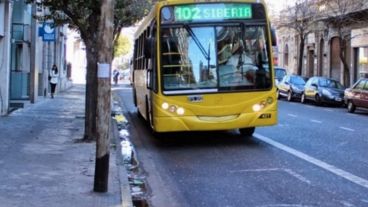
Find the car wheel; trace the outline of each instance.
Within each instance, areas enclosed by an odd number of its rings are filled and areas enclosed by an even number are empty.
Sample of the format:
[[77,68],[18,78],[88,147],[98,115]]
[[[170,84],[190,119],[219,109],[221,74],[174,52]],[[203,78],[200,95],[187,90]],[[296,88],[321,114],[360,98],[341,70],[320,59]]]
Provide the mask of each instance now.
[[289,103],[292,99],[292,91],[289,91],[287,97],[287,101],[289,101]]
[[317,104],[318,106],[321,105],[321,99],[319,95],[317,94],[315,97],[316,106]]
[[302,92],[301,99],[301,103],[305,103],[306,102],[305,98],[305,94],[303,93]]
[[353,105],[352,101],[349,101],[347,106],[348,112],[353,113],[354,112],[356,108],[354,104]]
[[243,128],[239,129],[240,134],[246,136],[252,136],[255,130],[255,127],[252,127],[248,128]]

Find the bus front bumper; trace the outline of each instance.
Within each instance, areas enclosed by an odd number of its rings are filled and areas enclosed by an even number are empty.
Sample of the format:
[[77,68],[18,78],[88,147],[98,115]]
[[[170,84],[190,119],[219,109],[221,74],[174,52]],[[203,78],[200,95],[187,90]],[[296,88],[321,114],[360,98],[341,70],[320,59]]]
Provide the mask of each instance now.
[[266,111],[268,112],[246,113],[232,116],[226,116],[232,118],[211,117],[185,116],[163,117],[154,117],[154,130],[158,132],[168,132],[191,131],[204,131],[225,130],[229,130],[243,128],[274,125],[277,124],[277,111]]

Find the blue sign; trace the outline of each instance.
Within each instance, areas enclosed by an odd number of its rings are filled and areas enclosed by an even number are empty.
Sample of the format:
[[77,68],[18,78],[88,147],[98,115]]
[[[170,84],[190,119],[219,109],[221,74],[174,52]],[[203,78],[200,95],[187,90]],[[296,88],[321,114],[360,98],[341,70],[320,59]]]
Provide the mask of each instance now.
[[40,32],[42,36],[42,40],[45,41],[49,41],[47,42],[54,41],[55,41],[55,30],[54,25],[53,23],[49,23],[45,22],[42,27],[42,32]]

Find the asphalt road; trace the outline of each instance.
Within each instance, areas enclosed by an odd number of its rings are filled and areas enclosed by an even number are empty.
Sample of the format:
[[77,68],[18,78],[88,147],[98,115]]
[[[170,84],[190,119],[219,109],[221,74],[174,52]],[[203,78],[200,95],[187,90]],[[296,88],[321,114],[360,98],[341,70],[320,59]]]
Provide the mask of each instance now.
[[368,111],[361,111],[355,114],[348,114],[345,108],[327,107],[318,107],[311,104],[290,103],[283,100],[279,101],[279,124],[271,127],[257,128],[253,138],[249,140],[242,138],[237,131],[202,133],[174,133],[169,135],[163,140],[154,139],[144,122],[138,117],[132,101],[131,89],[124,87],[114,91],[121,97],[121,105],[130,124],[129,130],[140,161],[140,166],[144,169],[150,192],[150,204],[155,207],[176,206],[232,207],[245,206],[276,207],[293,206],[329,206],[333,207],[344,206],[350,207],[357,206],[368,206]]

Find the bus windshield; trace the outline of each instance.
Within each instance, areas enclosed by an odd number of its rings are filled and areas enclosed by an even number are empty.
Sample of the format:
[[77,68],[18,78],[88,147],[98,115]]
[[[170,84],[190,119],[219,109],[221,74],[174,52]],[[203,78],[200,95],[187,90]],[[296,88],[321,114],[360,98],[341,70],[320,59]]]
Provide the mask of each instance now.
[[196,27],[185,24],[181,26],[161,29],[161,62],[163,87],[164,91],[173,91],[177,93],[213,92],[222,91],[266,90],[271,88],[271,72],[269,69],[269,59],[266,46],[265,26],[245,26],[241,25]]

